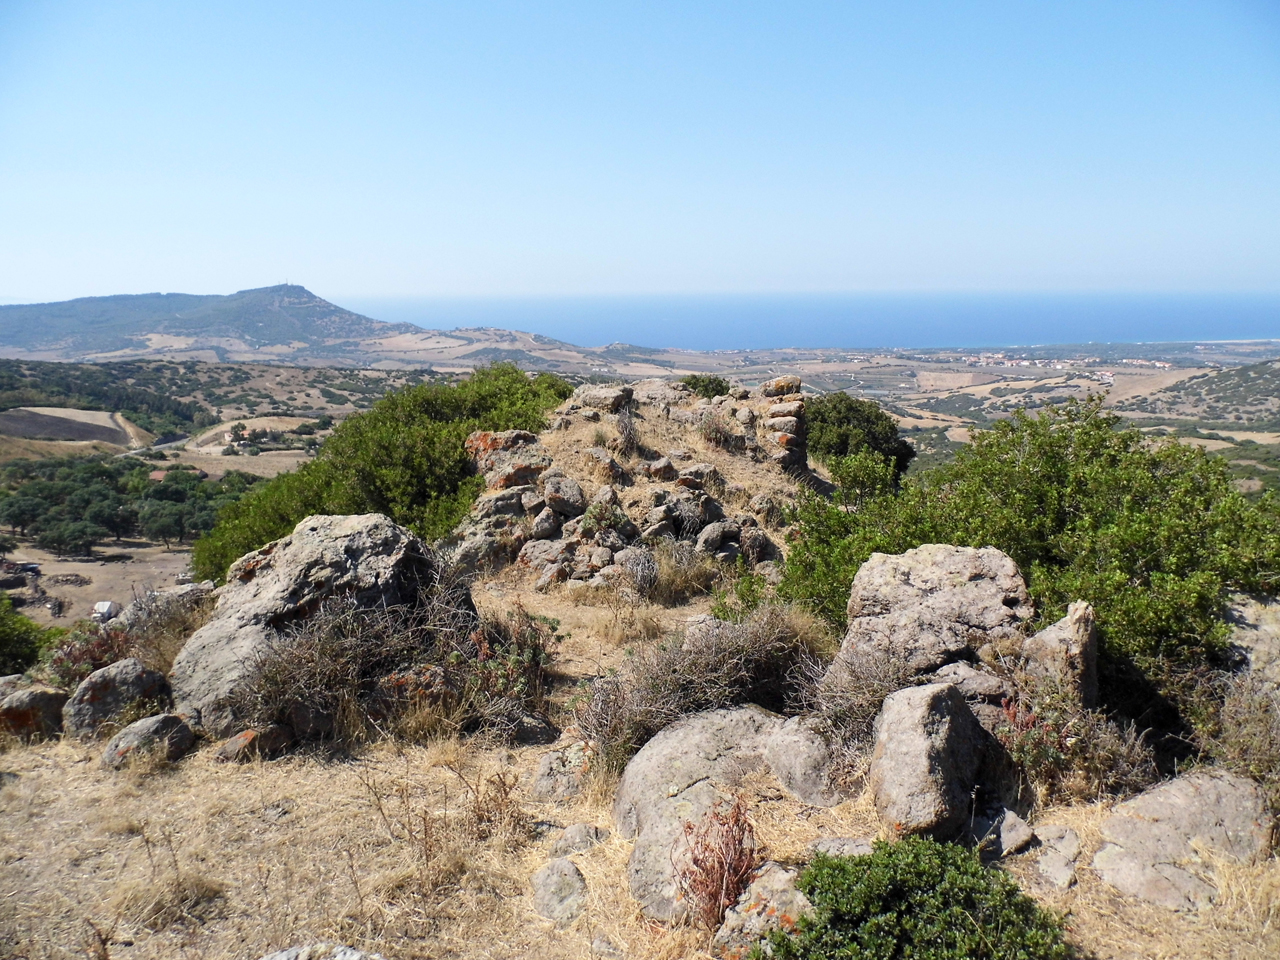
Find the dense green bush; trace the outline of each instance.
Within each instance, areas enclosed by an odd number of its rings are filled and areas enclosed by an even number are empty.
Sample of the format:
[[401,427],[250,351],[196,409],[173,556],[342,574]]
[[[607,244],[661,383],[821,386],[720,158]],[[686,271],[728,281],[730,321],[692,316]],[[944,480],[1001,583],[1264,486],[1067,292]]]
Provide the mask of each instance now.
[[910,443],[900,437],[897,423],[873,401],[854,398],[843,392],[834,392],[806,400],[809,452],[818,460],[825,462],[869,449],[884,457],[892,464],[897,475],[901,475],[916,454]]
[[[813,914],[800,918],[795,934],[775,930],[766,941],[773,957],[783,960],[827,960],[832,957],[853,960],[1064,960],[1074,953],[1065,941],[1061,924],[1018,890],[1015,881],[1002,871],[982,866],[975,851],[926,839],[909,838],[892,845],[878,841],[870,855],[848,858],[816,857],[797,882],[814,907]],[[757,959],[768,954],[759,947],[752,953]]]
[[890,465],[869,453],[833,462],[840,488],[834,502],[811,495],[797,509],[799,539],[788,560],[782,593],[811,601],[828,619],[843,622],[852,576],[872,552],[896,554],[925,543],[996,547],[1011,555],[1023,569],[1043,623],[1059,618],[1071,600],[1085,598],[1095,606],[1106,655],[1134,660],[1151,673],[1197,667],[1220,651],[1228,630],[1221,617],[1232,590],[1272,594],[1280,584],[1280,505],[1270,496],[1251,502],[1233,489],[1224,463],[1196,448],[1169,441],[1155,443],[1101,410],[1101,397],[1046,409],[1034,418],[1021,413],[982,432],[950,463],[908,480],[894,493]]
[[0,590],[0,675],[8,675],[22,672],[35,663],[41,648],[44,644],[61,635],[62,631],[55,629],[46,630],[28,618],[21,615],[14,610],[10,598]]
[[729,381],[723,378],[708,374],[690,374],[681,379],[681,383],[689,387],[695,394],[706,399],[712,399],[718,396],[727,395],[731,387]]
[[350,417],[337,428],[316,459],[295,472],[278,476],[220,514],[215,528],[195,544],[193,566],[199,577],[221,580],[230,564],[246,553],[286,534],[307,515],[382,513],[427,539],[442,537],[463,518],[483,485],[464,448],[465,438],[474,430],[543,429],[545,412],[573,392],[569,384],[554,375],[541,374],[531,379],[511,364],[502,364],[478,370],[470,378],[455,385],[425,384],[386,396],[366,413]]

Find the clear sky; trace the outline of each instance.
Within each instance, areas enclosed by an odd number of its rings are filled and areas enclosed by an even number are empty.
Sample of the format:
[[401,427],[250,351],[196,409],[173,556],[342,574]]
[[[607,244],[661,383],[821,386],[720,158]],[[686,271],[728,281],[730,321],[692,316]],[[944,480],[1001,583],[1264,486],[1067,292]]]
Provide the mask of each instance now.
[[148,291],[220,293],[292,280],[332,299],[374,297],[925,291],[1280,291],[1280,2],[1273,0],[1095,0],[814,2],[290,2],[0,0],[0,298],[11,301]]

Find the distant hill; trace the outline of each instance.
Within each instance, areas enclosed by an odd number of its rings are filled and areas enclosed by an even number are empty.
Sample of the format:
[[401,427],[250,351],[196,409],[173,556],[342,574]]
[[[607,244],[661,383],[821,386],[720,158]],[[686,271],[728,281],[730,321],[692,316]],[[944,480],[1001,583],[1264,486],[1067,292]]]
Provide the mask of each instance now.
[[208,349],[214,353],[282,349],[290,355],[302,348],[322,351],[337,341],[359,341],[417,331],[412,325],[383,323],[333,305],[298,285],[281,285],[242,291],[231,295],[149,294],[81,298],[64,302],[0,306],[0,344],[39,359],[77,359],[90,357],[152,355],[171,352],[165,348]]

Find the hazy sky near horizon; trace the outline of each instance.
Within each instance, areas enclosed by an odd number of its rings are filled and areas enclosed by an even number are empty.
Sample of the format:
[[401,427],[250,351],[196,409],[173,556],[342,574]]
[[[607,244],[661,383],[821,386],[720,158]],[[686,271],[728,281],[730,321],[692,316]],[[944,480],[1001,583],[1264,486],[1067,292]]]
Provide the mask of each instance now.
[[292,280],[328,297],[501,296],[876,291],[1280,291],[1280,3],[1270,0],[755,2],[190,2],[131,0],[3,0],[0,4],[0,300],[27,301],[150,291],[220,293]]

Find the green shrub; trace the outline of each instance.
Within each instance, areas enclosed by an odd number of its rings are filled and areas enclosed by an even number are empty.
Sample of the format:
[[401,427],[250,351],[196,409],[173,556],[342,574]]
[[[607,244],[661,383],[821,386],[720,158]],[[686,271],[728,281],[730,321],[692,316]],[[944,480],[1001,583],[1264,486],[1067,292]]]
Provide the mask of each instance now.
[[900,476],[916,454],[911,444],[899,436],[898,424],[873,401],[853,398],[842,391],[807,399],[805,408],[809,451],[816,459],[825,462],[838,457],[845,457],[863,450],[873,451],[893,464],[895,475]]
[[35,663],[43,645],[60,636],[63,631],[55,629],[44,629],[33,621],[15,611],[7,594],[0,590],[0,675],[9,675],[23,672]]
[[443,536],[463,518],[483,486],[463,445],[466,438],[474,430],[543,429],[545,411],[566,398],[573,389],[562,379],[545,373],[531,379],[511,364],[502,364],[477,370],[469,379],[454,385],[426,384],[386,396],[366,413],[350,417],[336,429],[316,459],[292,473],[280,475],[223,510],[214,529],[194,545],[193,568],[199,577],[221,581],[231,563],[245,554],[283,536],[307,515],[382,513],[428,540]]
[[758,946],[751,956],[758,958],[768,955],[784,960],[825,960],[838,957],[853,960],[1063,960],[1073,955],[1058,921],[1038,907],[1005,872],[982,866],[976,853],[958,846],[910,837],[892,845],[877,841],[870,856],[835,858],[819,855],[802,874],[798,885],[814,906],[813,914],[800,918],[795,934],[775,930],[767,939],[768,951]]
[[905,481],[896,493],[890,481],[892,465],[869,452],[839,462],[833,472],[841,488],[833,501],[810,495],[797,507],[798,539],[788,559],[782,594],[811,601],[826,618],[843,623],[852,576],[872,552],[897,554],[926,543],[997,547],[1012,556],[1027,578],[1042,623],[1059,619],[1072,599],[1089,599],[1097,614],[1103,653],[1114,661],[1132,660],[1167,687],[1167,672],[1195,668],[1221,652],[1228,629],[1221,618],[1231,590],[1272,594],[1280,583],[1280,504],[1269,495],[1252,502],[1234,490],[1224,462],[1172,441],[1154,443],[1135,430],[1118,429],[1118,418],[1102,412],[1100,396],[1043,410],[1036,418],[1021,412],[974,436],[953,462]]
[[706,374],[691,374],[682,378],[680,382],[689,387],[695,394],[706,399],[712,399],[718,396],[727,395],[732,385],[725,379],[717,376]]

